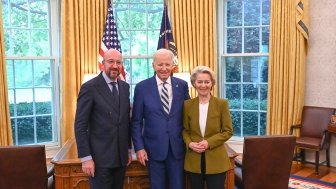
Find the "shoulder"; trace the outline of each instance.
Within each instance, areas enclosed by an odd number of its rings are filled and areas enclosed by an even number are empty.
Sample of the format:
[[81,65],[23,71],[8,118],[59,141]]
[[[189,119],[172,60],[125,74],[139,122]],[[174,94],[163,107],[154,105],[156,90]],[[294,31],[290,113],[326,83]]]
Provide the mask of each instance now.
[[194,99],[189,99],[184,101],[184,105],[187,109],[188,108],[194,104],[198,102],[197,98],[192,98]]
[[124,86],[129,88],[129,84],[126,82],[122,80],[118,80],[118,82],[120,86]]
[[211,100],[216,104],[220,106],[228,106],[228,100],[227,99],[223,99],[215,97],[211,97]]
[[171,77],[172,83],[174,83],[185,86],[187,87],[188,85],[189,84],[185,81],[179,78],[175,77]]

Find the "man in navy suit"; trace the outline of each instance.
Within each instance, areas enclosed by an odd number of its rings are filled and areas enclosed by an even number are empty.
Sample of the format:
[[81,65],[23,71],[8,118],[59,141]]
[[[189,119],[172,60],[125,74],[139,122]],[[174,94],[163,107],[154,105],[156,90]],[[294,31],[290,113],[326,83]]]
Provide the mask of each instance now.
[[183,105],[184,101],[190,98],[188,88],[187,82],[171,76],[173,64],[173,54],[170,50],[164,49],[160,49],[154,54],[153,61],[153,67],[156,74],[151,78],[145,80],[137,84],[135,88],[132,116],[132,123],[131,128],[132,138],[138,161],[143,165],[148,166],[151,189],[165,189],[167,185],[171,189],[184,189],[184,184],[183,167],[185,148],[182,137],[183,121]]
[[122,70],[122,55],[118,50],[114,49],[107,50],[103,57],[103,70],[98,76],[82,85],[77,100],[77,108],[75,120],[75,133],[78,151],[78,156],[82,162],[82,168],[83,172],[89,175],[90,189],[122,189],[127,166],[131,161],[131,155],[128,149],[130,145],[129,129],[130,117],[129,85],[124,81],[117,79]]

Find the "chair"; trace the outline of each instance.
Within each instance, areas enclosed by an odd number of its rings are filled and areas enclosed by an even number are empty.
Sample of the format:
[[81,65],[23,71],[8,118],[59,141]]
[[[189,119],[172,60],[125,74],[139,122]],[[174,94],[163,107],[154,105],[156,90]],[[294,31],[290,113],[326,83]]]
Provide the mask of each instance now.
[[[299,136],[296,140],[296,148],[300,149],[300,153],[297,153],[294,158],[295,161],[299,161],[305,163],[310,163],[315,164],[315,173],[319,175],[319,165],[326,162],[328,167],[330,166],[330,135],[327,130],[331,116],[334,112],[336,108],[331,108],[308,106],[304,106],[302,113],[301,124],[296,125],[292,125],[290,129],[290,134],[293,134],[294,129],[299,129]],[[305,155],[305,150],[311,150],[315,151],[315,162],[307,161]],[[321,150],[326,150],[326,160],[320,163],[319,158]]]
[[293,155],[295,143],[295,136],[289,135],[283,136],[259,136],[245,137],[244,142],[242,163],[237,161],[236,160],[235,175],[235,186],[239,189],[288,189],[288,186]]
[[[46,159],[45,150],[45,146],[35,145],[33,146],[16,146],[0,147],[0,188],[25,189],[49,189],[54,188],[53,180],[52,177],[53,173],[53,169],[49,170],[51,172],[47,173]],[[50,175],[52,178],[48,179]]]

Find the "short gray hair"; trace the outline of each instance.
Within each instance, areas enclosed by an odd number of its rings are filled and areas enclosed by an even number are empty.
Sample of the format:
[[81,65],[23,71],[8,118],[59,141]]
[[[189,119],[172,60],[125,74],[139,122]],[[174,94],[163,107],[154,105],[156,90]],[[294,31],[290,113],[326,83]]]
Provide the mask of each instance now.
[[197,74],[202,73],[208,74],[209,75],[212,82],[212,86],[214,86],[216,82],[216,81],[215,77],[216,78],[215,74],[209,67],[205,66],[198,66],[192,70],[190,78],[191,82],[191,83],[195,88],[195,83],[197,75]]
[[163,54],[168,54],[171,58],[173,64],[174,53],[173,55],[173,52],[171,50],[163,48],[162,48],[158,50],[154,53],[153,58],[153,62],[155,62],[155,59],[159,56]]

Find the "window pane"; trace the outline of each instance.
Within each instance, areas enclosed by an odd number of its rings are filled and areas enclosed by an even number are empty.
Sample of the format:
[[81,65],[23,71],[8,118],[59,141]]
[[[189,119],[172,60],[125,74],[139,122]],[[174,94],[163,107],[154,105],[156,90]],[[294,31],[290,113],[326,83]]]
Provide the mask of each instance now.
[[4,36],[5,40],[4,38],[5,44],[5,52],[6,56],[10,56],[11,55],[11,51],[10,42],[11,41],[10,38],[11,34],[10,36],[10,30],[4,30]]
[[131,44],[131,55],[146,55],[147,53],[147,32],[145,31],[132,31],[131,34],[132,39]]
[[52,92],[51,88],[36,88],[35,91],[35,102],[36,114],[51,114],[52,112]]
[[150,4],[147,6],[148,16],[148,22],[151,24],[148,24],[148,29],[155,29],[160,28],[161,24],[163,5],[161,4]]
[[270,0],[262,0],[262,24],[265,25],[270,25]]
[[255,53],[259,52],[259,28],[255,27],[257,28],[245,28],[244,33],[244,52],[247,53]]
[[241,112],[237,111],[231,111],[231,117],[233,126],[233,130],[234,136],[241,136]]
[[251,84],[244,84],[243,87],[243,109],[248,110],[258,110],[258,103],[259,105],[258,98],[258,89],[257,85]]
[[146,73],[148,73],[149,66],[148,68],[148,66],[147,59],[133,59],[131,60],[132,72],[132,83],[137,83],[149,77],[147,75]]
[[17,129],[15,128],[17,128],[15,123],[16,121],[16,119],[12,119],[10,120],[11,122],[12,134],[13,144],[16,145],[17,145],[16,140],[17,136],[16,138]]
[[241,28],[234,28],[232,29],[227,29],[227,53],[241,53],[242,51],[242,32]]
[[242,1],[232,0],[228,0],[227,3],[227,24],[229,27],[234,26],[242,26]]
[[[225,60],[225,68],[224,73],[226,73],[226,81],[229,82],[240,82],[241,80],[241,68],[240,64],[241,58],[239,57],[227,57],[223,60]],[[224,61],[223,62],[224,64]]]
[[37,137],[37,141],[38,143],[43,142],[48,142],[53,140],[52,133],[53,128],[52,127],[52,117],[50,116],[40,116],[36,117],[36,123]]
[[258,113],[256,112],[243,112],[243,130],[244,136],[258,135]]
[[258,64],[259,58],[257,57],[244,57],[243,60],[243,81],[246,82],[255,82],[253,83],[259,82],[258,69]]
[[22,87],[32,87],[33,85],[33,80],[32,61],[28,60],[16,60],[14,61],[15,69],[15,87],[19,88]]
[[130,32],[128,31],[118,31],[118,38],[121,44],[122,52],[123,55],[126,56],[130,55]]
[[15,116],[14,111],[15,106],[14,101],[14,90],[8,90],[9,105],[10,115],[11,117]]
[[29,144],[34,143],[34,118],[30,117],[31,118],[19,118],[18,117],[17,122],[18,144],[20,145],[25,144]]
[[42,0],[38,1],[34,1],[30,2],[31,27],[34,28],[48,28],[48,1],[46,0]]
[[260,57],[260,61],[261,59],[260,64],[261,64],[260,66],[261,82],[266,82],[267,84],[268,80],[268,57]]
[[29,54],[29,40],[30,40],[29,36],[29,32],[26,30],[16,29],[12,29],[12,36],[11,40],[12,44],[12,56],[28,56]]
[[33,115],[33,90],[31,89],[17,89],[16,92],[16,98],[17,116]]
[[31,56],[48,56],[50,55],[49,40],[49,35],[48,30],[35,30],[31,31],[32,38],[31,45]]
[[50,74],[51,67],[50,60],[35,60],[34,63],[34,86],[39,87],[51,86],[51,72]]
[[268,51],[269,53],[269,27],[263,27],[262,30],[262,37],[261,52],[267,53]]
[[28,26],[28,5],[27,0],[12,0],[10,1],[11,7],[11,26],[14,27],[22,27],[27,28]]
[[129,0],[131,4],[132,3],[143,3],[147,0]]
[[164,1],[162,0],[147,0],[147,3],[162,3]]
[[114,3],[125,3],[129,2],[129,0],[113,0]]
[[130,20],[131,26],[129,26],[133,29],[145,29],[147,28],[146,15],[146,4],[130,4],[130,17],[129,22]]
[[226,94],[226,98],[228,98],[230,103],[229,102],[230,109],[240,109],[241,105],[241,85],[239,84],[226,84],[225,86]]
[[266,113],[264,112],[260,112],[260,135],[266,135]]
[[148,55],[152,56],[156,51],[157,49],[158,44],[158,40],[160,33],[159,29],[154,31],[149,31],[148,34]]
[[6,60],[6,66],[7,80],[8,88],[13,88],[14,86],[14,77],[13,68],[14,70],[13,61],[11,60]]
[[9,22],[10,24],[9,19],[9,10],[7,1],[2,1],[2,15],[3,23],[3,27],[9,27]]
[[268,88],[267,90],[268,85],[264,84],[261,84],[260,87],[260,110],[262,110],[266,111],[267,109],[267,92]]
[[[129,29],[129,23],[130,25],[129,18],[129,9],[128,4],[120,4],[116,3],[112,6],[115,8],[114,13],[114,18],[115,16],[118,31],[120,30]],[[118,38],[120,36],[119,34]],[[115,0],[114,1],[115,3]]]
[[260,17],[260,0],[247,0],[249,1],[244,1],[244,25],[247,26],[252,26],[259,25]]

